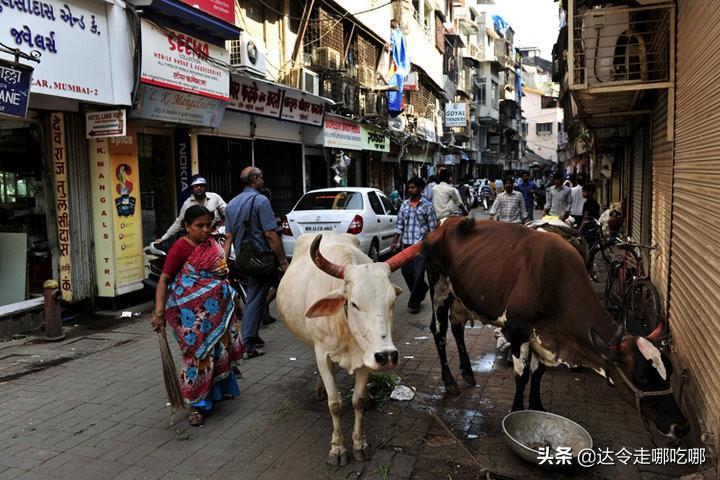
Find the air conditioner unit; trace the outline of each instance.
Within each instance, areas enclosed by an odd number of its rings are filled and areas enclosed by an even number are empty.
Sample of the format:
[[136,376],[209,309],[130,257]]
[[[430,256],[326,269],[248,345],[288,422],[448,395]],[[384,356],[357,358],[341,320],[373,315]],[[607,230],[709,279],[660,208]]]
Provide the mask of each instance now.
[[374,92],[364,92],[360,94],[360,112],[363,117],[383,117],[387,116],[387,99],[386,94],[382,92],[378,93]]
[[358,113],[358,92],[356,86],[348,82],[342,82],[342,102],[345,109],[349,111],[354,113]]
[[315,95],[319,95],[320,81],[319,75],[312,71],[303,68],[299,70],[300,74],[300,89],[307,92]]
[[629,12],[616,10],[608,12],[592,8],[583,15],[581,34],[585,53],[585,82],[589,85],[595,85],[616,80],[615,74],[616,48],[619,39],[629,28]]
[[342,67],[342,56],[340,52],[329,47],[318,47],[313,50],[312,55],[312,64],[328,70],[340,70]]
[[230,65],[240,71],[247,72],[265,78],[267,73],[264,50],[262,46],[250,37],[246,32],[242,32],[240,36],[239,40],[230,41]]
[[372,87],[376,85],[375,70],[371,67],[366,66],[362,65],[364,66],[359,67],[358,74],[358,81],[361,85],[366,86]]

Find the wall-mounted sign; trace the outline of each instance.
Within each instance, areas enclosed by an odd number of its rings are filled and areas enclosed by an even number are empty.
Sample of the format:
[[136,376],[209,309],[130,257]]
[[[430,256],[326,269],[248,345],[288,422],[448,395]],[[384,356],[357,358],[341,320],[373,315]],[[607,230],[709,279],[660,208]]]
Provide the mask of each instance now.
[[233,110],[275,118],[279,118],[282,106],[282,102],[284,89],[272,83],[264,82],[248,77],[236,76],[233,74],[230,87],[230,98],[228,102],[227,108]]
[[[70,0],[16,1],[2,0],[0,4],[0,15],[3,27],[0,31],[0,42],[24,51],[37,50],[42,54],[41,61],[34,69],[31,92],[99,103],[114,103],[113,99],[110,48],[106,8],[110,8],[107,3],[90,0]],[[88,68],[88,62],[92,62],[92,68]]]
[[186,129],[175,129],[175,167],[177,203],[178,209],[191,194],[190,180],[191,174],[190,143],[189,131]]
[[210,15],[220,19],[230,24],[234,24],[234,2],[231,0],[181,0],[182,2]]
[[96,273],[98,285],[98,295],[102,297],[112,297],[142,288],[144,274],[141,207],[139,199],[140,193],[140,184],[135,133],[133,127],[128,126],[128,136],[105,139],[95,139],[90,141],[90,157],[92,182],[93,216],[95,247]]
[[5,115],[22,118],[26,118],[33,68],[25,65],[18,64],[0,59],[0,114]]
[[72,284],[71,243],[69,209],[69,186],[67,180],[67,158],[65,140],[64,118],[62,113],[52,113],[50,117],[51,143],[51,161],[54,180],[54,190],[59,252],[59,269],[61,297],[63,301],[71,302],[73,297]]
[[226,102],[217,99],[145,85],[141,85],[138,91],[137,108],[129,114],[133,118],[138,118],[156,120],[182,124],[216,128],[220,125],[225,111]]
[[86,113],[86,138],[124,137],[127,133],[126,128],[126,114],[124,109],[107,111],[89,112]]
[[445,127],[467,127],[467,103],[447,103],[445,106]]
[[277,84],[239,75],[232,75],[230,85],[230,97],[227,107],[228,109],[278,119],[316,126],[322,126],[325,109],[325,103],[320,98],[308,95],[300,91],[289,89]]
[[363,125],[361,128],[362,138],[362,146],[363,150],[377,151],[386,152],[390,152],[390,138],[381,131],[377,129]]
[[346,149],[353,150],[362,150],[363,146],[362,140],[361,127],[359,124],[337,117],[326,117],[324,122],[323,135],[323,144],[325,147]]
[[325,103],[316,98],[314,99],[299,91],[290,90],[286,90],[283,101],[283,106],[281,114],[281,119],[316,126],[322,126],[325,107]]
[[228,100],[229,88],[229,69],[208,61],[212,59],[227,64],[230,60],[228,51],[221,47],[180,32],[168,29],[163,30],[143,18],[141,22],[142,48],[141,82],[221,100]]

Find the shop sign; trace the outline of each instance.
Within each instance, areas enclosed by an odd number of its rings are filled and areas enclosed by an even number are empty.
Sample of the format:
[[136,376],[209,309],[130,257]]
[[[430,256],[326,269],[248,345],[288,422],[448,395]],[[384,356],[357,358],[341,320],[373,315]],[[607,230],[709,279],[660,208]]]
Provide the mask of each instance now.
[[59,263],[60,289],[62,301],[72,302],[72,281],[71,248],[69,209],[69,188],[67,180],[67,157],[63,113],[52,113],[50,117],[51,143],[51,158],[54,181],[54,191],[59,251]]
[[190,145],[190,139],[188,130],[184,129],[176,129],[175,134],[175,161],[177,203],[178,209],[191,194],[190,180],[191,174]]
[[5,115],[22,118],[26,118],[33,68],[28,66],[15,63],[0,59],[0,114]]
[[316,126],[322,126],[325,107],[325,103],[317,99],[313,100],[309,99],[306,95],[298,91],[286,90],[283,101],[283,106],[281,114],[281,119]]
[[230,98],[227,107],[229,109],[274,118],[279,118],[282,106],[282,102],[284,89],[272,83],[262,82],[256,80],[248,77],[233,76],[230,87]]
[[234,2],[231,0],[181,0],[182,2],[191,6],[207,14],[220,19],[228,23],[233,24],[235,23],[234,10]]
[[362,136],[362,150],[388,152],[390,151],[390,138],[381,131],[380,130],[369,127],[363,125],[361,128]]
[[124,109],[107,111],[89,112],[86,113],[86,138],[90,139],[94,138],[117,137],[122,137],[126,136],[126,114]]
[[467,103],[447,103],[445,106],[445,127],[467,127]]
[[352,150],[362,150],[363,146],[361,129],[359,124],[336,117],[325,118],[323,133],[323,146],[331,148],[342,148]]
[[230,75],[227,68],[211,63],[211,59],[228,64],[230,59],[226,49],[180,32],[168,29],[161,29],[143,18],[141,22],[142,48],[141,81],[147,84],[195,94],[219,100],[228,100]]
[[136,109],[131,113],[131,117],[214,128],[219,126],[224,115],[226,102],[220,100],[146,85],[142,85],[139,89]]
[[[34,69],[31,92],[97,103],[114,103],[110,65],[110,44],[108,40],[107,3],[90,0],[58,0],[19,1],[1,0],[0,5],[0,24],[4,25],[0,35],[0,42],[24,51],[37,50],[42,54],[41,61]],[[88,68],[88,62],[92,62],[92,68]]]
[[92,182],[93,218],[95,238],[95,255],[98,286],[98,295],[104,297],[112,297],[142,288],[144,276],[141,208],[139,200],[140,187],[135,130],[129,125],[127,136],[107,139],[95,139],[90,141],[90,155]]

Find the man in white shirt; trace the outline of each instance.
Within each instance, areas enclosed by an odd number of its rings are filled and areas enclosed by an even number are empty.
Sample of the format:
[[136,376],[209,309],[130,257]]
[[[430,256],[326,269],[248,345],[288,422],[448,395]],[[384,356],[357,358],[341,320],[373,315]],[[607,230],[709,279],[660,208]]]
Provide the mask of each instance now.
[[183,230],[182,224],[185,212],[190,206],[199,205],[206,207],[214,216],[213,224],[219,222],[225,215],[226,202],[217,194],[212,192],[207,192],[207,182],[201,175],[195,175],[191,181],[192,195],[186,199],[181,208],[178,217],[161,238],[156,240],[155,243],[160,243],[165,241],[176,235]]
[[467,215],[467,211],[459,193],[457,189],[450,184],[451,175],[449,170],[443,169],[438,173],[437,178],[439,182],[433,189],[432,198],[433,206],[435,210],[438,221],[451,216]]
[[574,186],[571,187],[572,206],[571,207],[570,214],[573,218],[578,229],[583,219],[583,207],[585,200],[582,195],[582,187],[584,182],[578,177],[577,178],[573,176],[571,179]]

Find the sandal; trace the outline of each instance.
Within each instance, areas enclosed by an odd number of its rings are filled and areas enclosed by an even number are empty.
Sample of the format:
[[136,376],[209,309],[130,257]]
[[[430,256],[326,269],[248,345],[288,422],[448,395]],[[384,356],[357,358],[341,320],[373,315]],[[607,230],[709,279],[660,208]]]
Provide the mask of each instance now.
[[203,425],[204,421],[204,418],[202,414],[197,410],[192,410],[188,415],[188,421],[191,427],[192,426],[199,426]]
[[258,348],[253,350],[249,351],[244,354],[244,359],[250,359],[265,355],[266,352]]

